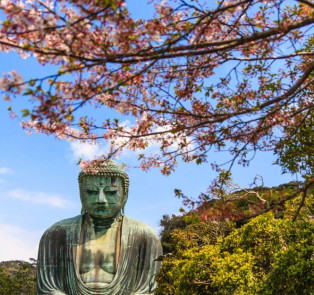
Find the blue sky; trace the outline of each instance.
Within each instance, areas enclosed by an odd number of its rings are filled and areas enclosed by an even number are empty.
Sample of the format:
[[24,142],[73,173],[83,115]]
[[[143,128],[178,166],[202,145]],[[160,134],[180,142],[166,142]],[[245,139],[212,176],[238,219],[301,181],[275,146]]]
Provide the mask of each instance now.
[[[29,135],[24,132],[17,121],[9,118],[7,108],[9,104],[0,98],[0,237],[0,261],[6,260],[36,258],[39,239],[45,229],[59,220],[80,214],[80,205],[77,180],[79,169],[77,162],[79,158],[90,158],[102,152],[103,146],[91,146],[70,142],[57,140],[53,137],[40,134]],[[142,221],[152,226],[158,231],[159,222],[163,214],[178,213],[182,203],[174,197],[173,189],[178,188],[188,195],[196,196],[204,190],[215,175],[208,164],[199,165],[180,163],[178,169],[168,177],[162,176],[158,170],[152,170],[146,173],[138,169],[132,168],[128,171],[130,178],[130,187],[129,198],[126,208],[126,215]],[[272,165],[274,159],[271,153],[264,152],[257,155],[249,168],[236,167],[233,171],[234,181],[243,186],[248,186],[257,174],[262,175],[266,186],[275,186],[293,179],[291,175],[281,175],[280,167]],[[1,73],[15,69],[25,77],[35,77],[48,74],[51,68],[39,66],[34,59],[25,60],[12,53],[0,53]],[[137,155],[130,153],[125,153],[119,161],[132,165],[136,162]],[[227,154],[213,152],[209,158],[218,162],[224,162]],[[16,97],[14,104],[19,108],[23,108],[26,97]],[[137,10],[134,1],[130,8],[135,16],[139,16],[144,10]]]

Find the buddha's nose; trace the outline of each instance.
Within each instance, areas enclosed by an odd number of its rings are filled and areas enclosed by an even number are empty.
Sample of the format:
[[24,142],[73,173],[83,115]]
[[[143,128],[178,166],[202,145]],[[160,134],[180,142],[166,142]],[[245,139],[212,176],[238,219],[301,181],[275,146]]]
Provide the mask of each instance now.
[[104,190],[100,190],[98,200],[99,203],[107,203],[107,200],[104,192],[102,191]]

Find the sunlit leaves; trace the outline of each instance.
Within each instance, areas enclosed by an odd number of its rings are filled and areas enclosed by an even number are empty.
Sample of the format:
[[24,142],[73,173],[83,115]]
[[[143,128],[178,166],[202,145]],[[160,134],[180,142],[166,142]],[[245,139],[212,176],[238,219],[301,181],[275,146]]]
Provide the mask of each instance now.
[[183,229],[179,227],[172,231],[173,255],[164,259],[162,269],[156,278],[159,284],[156,294],[162,294],[166,291],[168,295],[177,294],[214,294],[218,295],[233,294],[258,294],[262,295],[271,294],[285,295],[294,294],[310,295],[313,291],[313,264],[312,257],[314,249],[312,243],[314,233],[312,220],[306,219],[295,223],[288,219],[275,219],[271,213],[254,219],[241,228],[236,229],[226,225],[208,222],[194,225],[188,225]]

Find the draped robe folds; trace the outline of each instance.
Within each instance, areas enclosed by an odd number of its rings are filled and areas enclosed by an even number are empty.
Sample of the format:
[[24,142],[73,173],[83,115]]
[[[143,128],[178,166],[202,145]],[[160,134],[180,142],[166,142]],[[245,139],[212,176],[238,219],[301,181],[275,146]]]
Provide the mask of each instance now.
[[120,251],[116,273],[111,283],[104,287],[98,288],[86,286],[82,280],[79,273],[78,256],[78,249],[82,224],[84,216],[80,215],[76,217],[58,222],[47,230],[42,237],[40,242],[38,258],[37,289],[37,295],[42,295],[46,294],[53,295],[57,294],[76,295],[120,295],[153,294],[156,287],[154,277],[160,267],[160,262],[153,260],[163,254],[160,241],[154,230],[140,222],[134,220],[130,218],[124,217],[122,222]]

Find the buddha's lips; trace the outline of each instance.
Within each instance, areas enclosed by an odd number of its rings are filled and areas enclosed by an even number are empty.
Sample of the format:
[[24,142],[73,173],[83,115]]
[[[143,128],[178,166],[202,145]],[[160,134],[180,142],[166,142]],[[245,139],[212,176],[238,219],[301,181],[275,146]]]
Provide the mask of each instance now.
[[109,208],[109,205],[116,205],[116,203],[97,203],[92,206],[94,208],[100,207],[105,208]]
[[98,204],[100,205],[95,205],[91,208],[98,209],[108,209],[110,208],[106,205],[102,205]]

